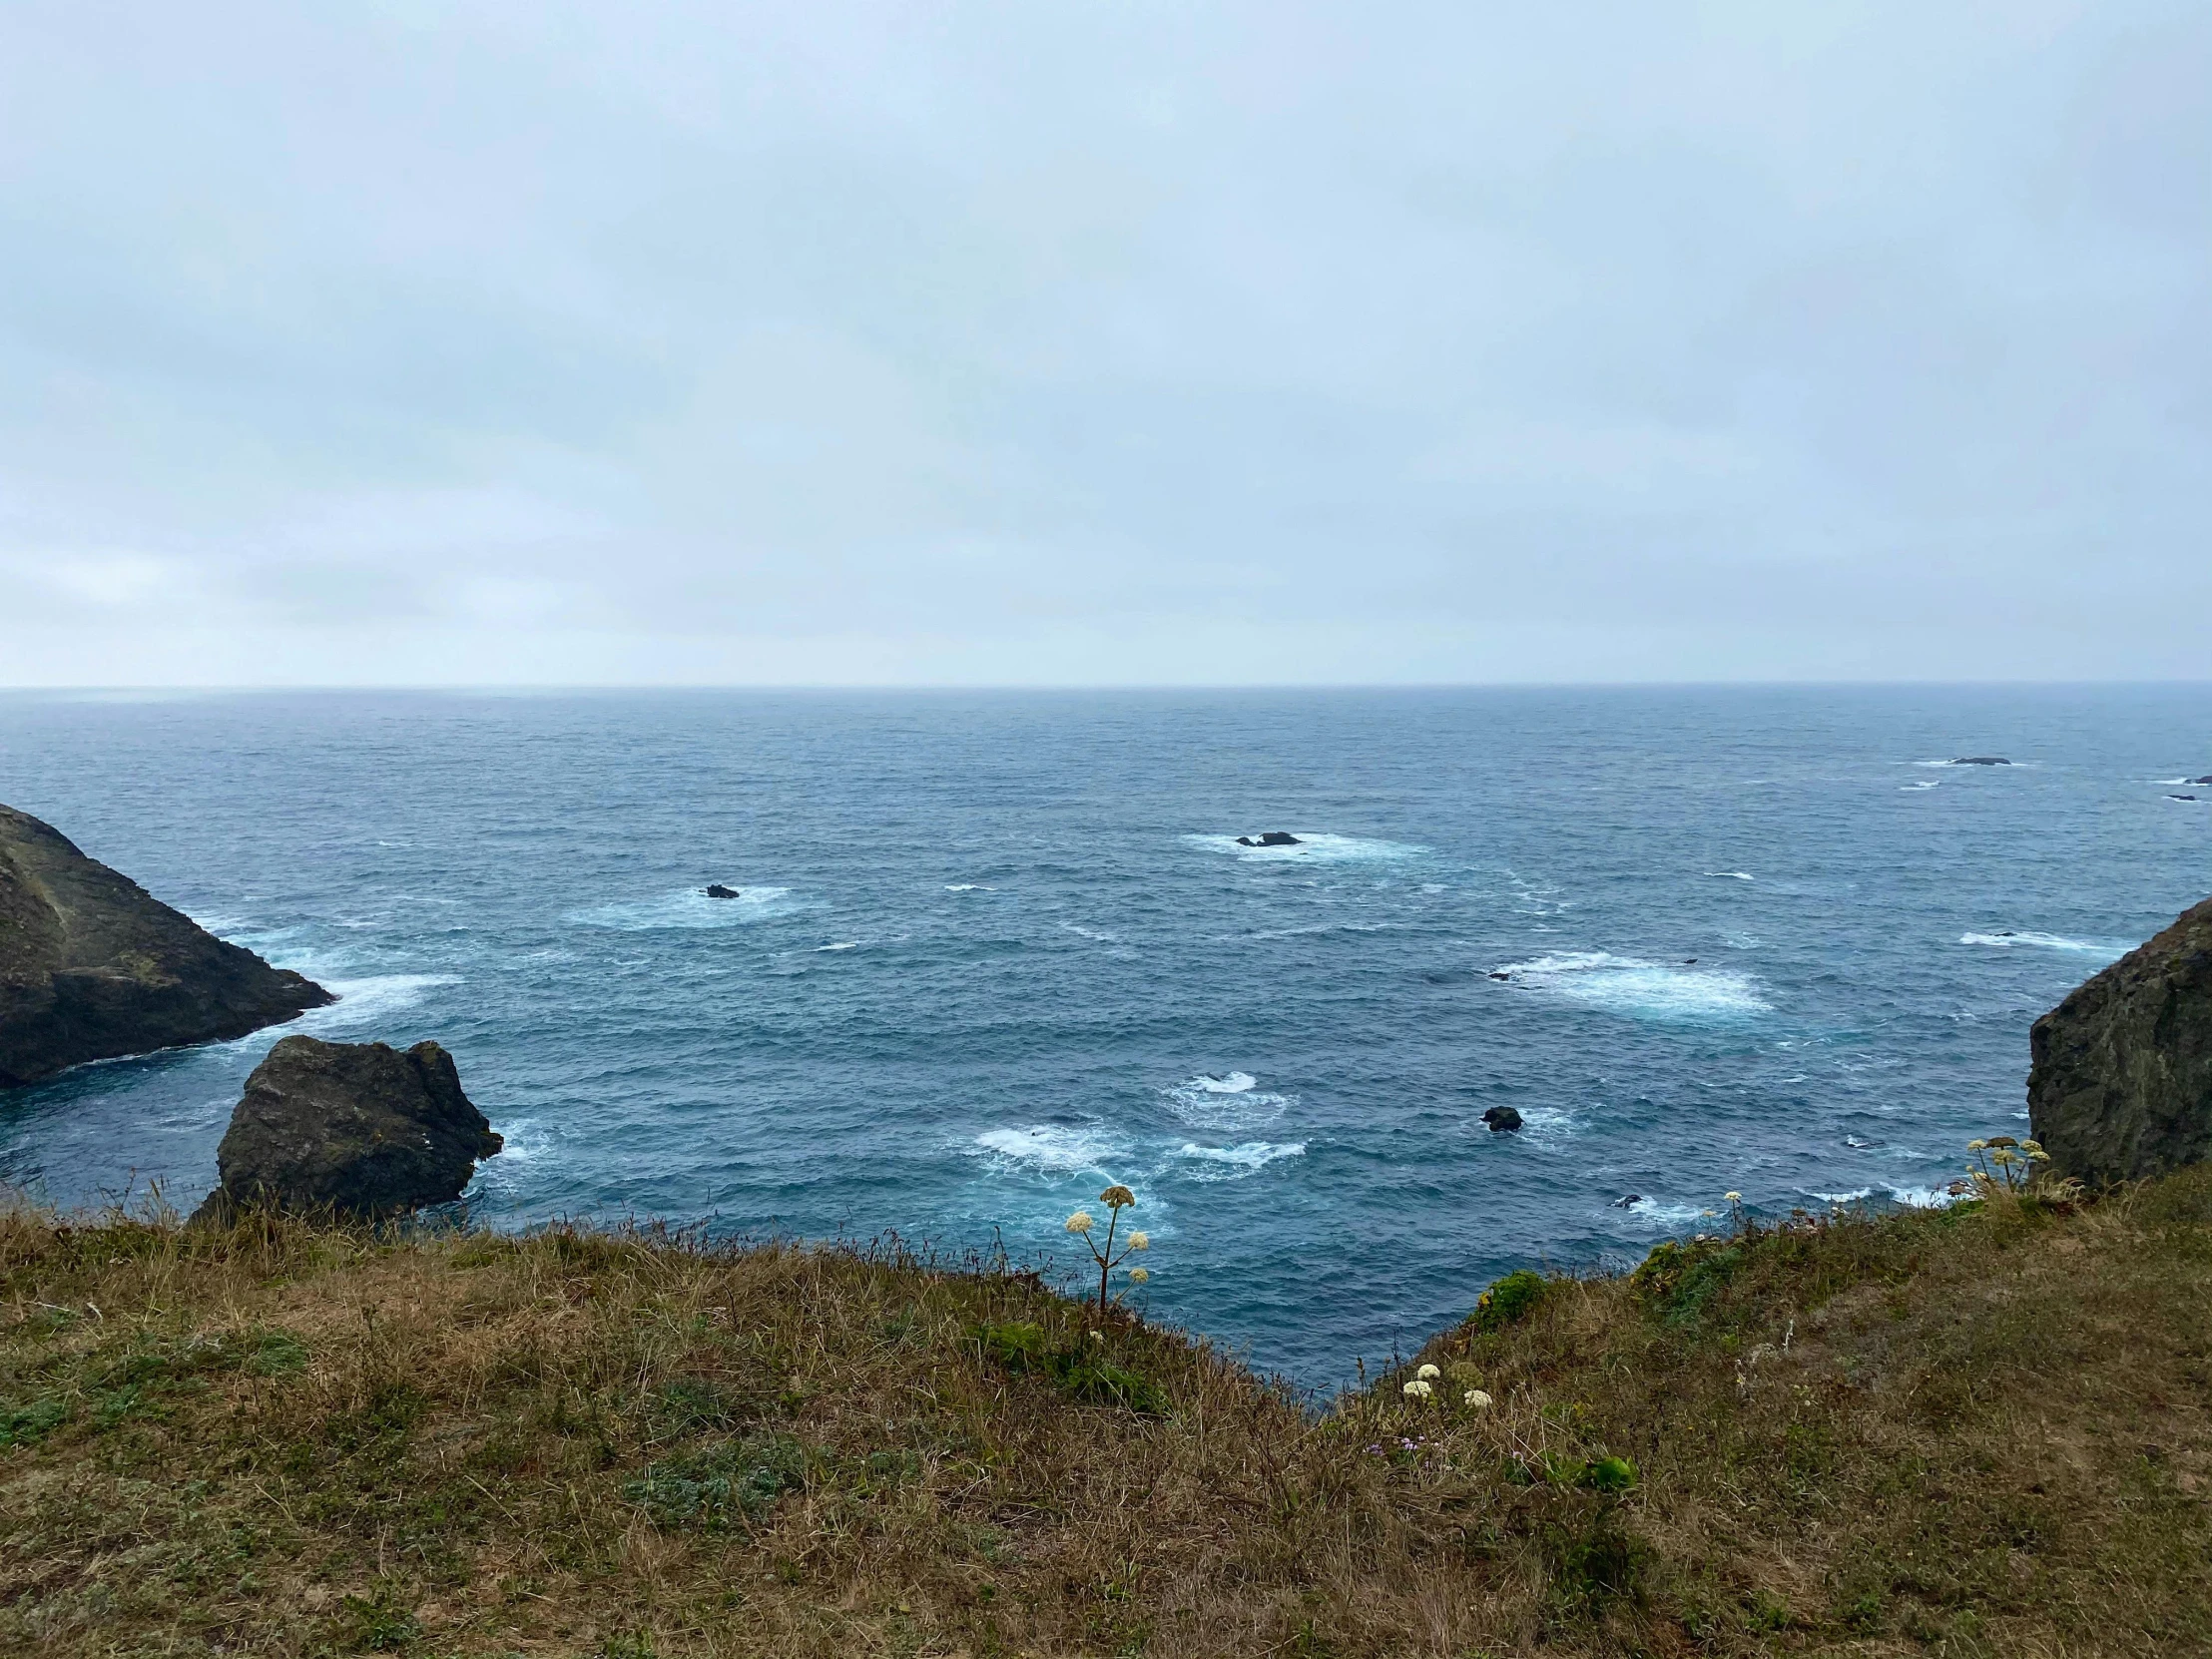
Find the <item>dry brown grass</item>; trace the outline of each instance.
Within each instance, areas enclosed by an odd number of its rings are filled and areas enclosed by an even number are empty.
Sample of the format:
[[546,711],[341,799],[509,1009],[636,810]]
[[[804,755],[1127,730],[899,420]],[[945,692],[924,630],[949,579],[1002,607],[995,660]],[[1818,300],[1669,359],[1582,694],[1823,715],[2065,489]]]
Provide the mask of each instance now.
[[[1629,1279],[1541,1282],[1519,1310],[1510,1289],[1419,1357],[1445,1371],[1430,1401],[1406,1399],[1402,1372],[1315,1416],[1197,1343],[1125,1322],[1108,1326],[1017,1275],[778,1248],[720,1252],[652,1234],[390,1239],[260,1218],[208,1234],[124,1218],[71,1226],[25,1210],[0,1218],[0,1650],[54,1654],[733,1655],[1765,1653],[2126,1655],[2212,1652],[2205,1481],[2212,1476],[2212,1175],[2195,1172],[2065,1214],[2006,1199],[1937,1216],[1843,1220],[1696,1246]],[[1477,1382],[1498,1400],[1488,1411],[1460,1403]]]

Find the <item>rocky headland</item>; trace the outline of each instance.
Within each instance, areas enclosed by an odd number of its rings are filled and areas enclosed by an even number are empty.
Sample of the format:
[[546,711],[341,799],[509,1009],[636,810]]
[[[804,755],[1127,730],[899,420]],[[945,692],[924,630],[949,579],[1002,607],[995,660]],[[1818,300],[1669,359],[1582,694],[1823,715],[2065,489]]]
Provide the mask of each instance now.
[[2031,1131],[2061,1173],[2094,1185],[2145,1178],[2205,1160],[2212,1147],[2212,898],[2183,913],[2172,925],[2080,986],[2031,1027],[2028,1096]]
[[235,1038],[334,1000],[329,992],[295,972],[275,968],[251,951],[217,938],[119,872],[86,855],[56,829],[24,813],[0,806],[0,1089],[34,1083],[75,1065],[186,1044]]

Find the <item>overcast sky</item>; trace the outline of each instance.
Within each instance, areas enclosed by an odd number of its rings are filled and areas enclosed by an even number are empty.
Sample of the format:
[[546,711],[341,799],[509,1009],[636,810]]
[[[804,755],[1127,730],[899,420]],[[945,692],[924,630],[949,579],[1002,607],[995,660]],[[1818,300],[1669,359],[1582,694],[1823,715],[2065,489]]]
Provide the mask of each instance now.
[[0,684],[1239,683],[2212,677],[2212,5],[2160,3],[1443,5],[1136,0],[369,3],[11,0],[0,6]]

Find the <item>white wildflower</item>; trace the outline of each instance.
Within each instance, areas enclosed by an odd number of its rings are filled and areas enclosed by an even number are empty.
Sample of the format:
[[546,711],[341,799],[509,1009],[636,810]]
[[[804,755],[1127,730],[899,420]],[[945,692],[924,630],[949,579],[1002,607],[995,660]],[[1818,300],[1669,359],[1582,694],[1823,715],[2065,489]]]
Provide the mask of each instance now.
[[1149,1237],[1144,1231],[1138,1230],[1129,1234],[1127,1238],[1128,1249],[1141,1252],[1149,1249]]
[[1416,1372],[1416,1378],[1423,1380],[1433,1380],[1441,1376],[1439,1368],[1432,1364],[1422,1364]]
[[1088,1233],[1094,1226],[1093,1218],[1086,1212],[1079,1211],[1069,1217],[1065,1225],[1066,1232],[1077,1235]]
[[1404,1383],[1402,1391],[1406,1397],[1426,1400],[1433,1392],[1432,1384],[1426,1381],[1417,1379]]
[[1492,1397],[1485,1389],[1473,1388],[1466,1391],[1464,1401],[1467,1406],[1477,1409],[1488,1409],[1494,1402]]

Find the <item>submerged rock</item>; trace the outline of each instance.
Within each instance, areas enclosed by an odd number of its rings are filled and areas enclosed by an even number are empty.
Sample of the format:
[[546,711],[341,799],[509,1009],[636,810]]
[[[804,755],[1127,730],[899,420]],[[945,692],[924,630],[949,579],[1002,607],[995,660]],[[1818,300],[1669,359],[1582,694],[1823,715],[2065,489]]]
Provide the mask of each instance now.
[[294,1210],[328,1210],[357,1220],[384,1217],[452,1200],[466,1188],[477,1160],[500,1152],[503,1142],[461,1090],[454,1061],[438,1043],[425,1041],[402,1053],[382,1043],[341,1044],[295,1035],[279,1041],[249,1079],[218,1152],[220,1183],[194,1218],[223,1218],[236,1206],[250,1204]]
[[2212,1152],[2212,899],[2185,912],[2174,924],[2076,989],[2032,1026],[2028,1105],[2032,1131],[2059,1172],[2095,1184],[2148,1177],[2203,1160]]
[[75,1065],[186,1044],[232,1039],[335,1000],[330,993],[297,973],[275,968],[253,952],[217,938],[119,872],[87,856],[55,829],[21,812],[0,806],[0,1089],[32,1083]]
[[1514,1108],[1506,1106],[1486,1109],[1481,1117],[1493,1133],[1520,1131],[1523,1125],[1522,1115]]
[[2186,781],[2191,785],[2200,786],[2212,786],[2212,773]]
[[1952,759],[1948,764],[1954,766],[1980,766],[1984,767],[2013,765],[2006,758],[1989,756],[1976,756]]
[[712,899],[734,899],[742,897],[742,889],[733,888],[721,883],[711,883],[704,888],[704,895]]
[[1239,844],[1254,847],[1302,844],[1301,839],[1288,831],[1266,831],[1257,836],[1241,835],[1237,838]]

